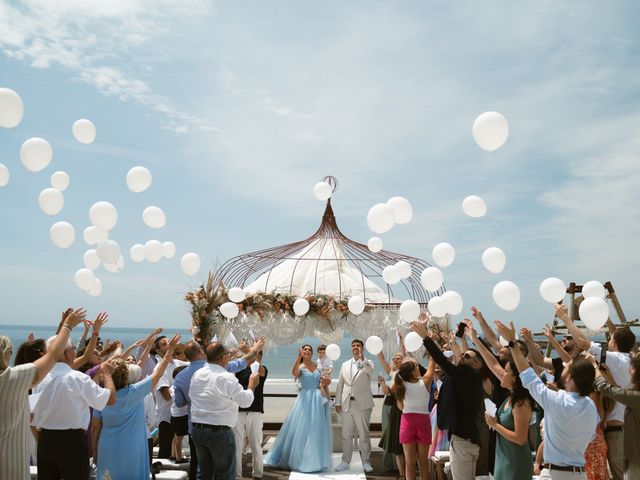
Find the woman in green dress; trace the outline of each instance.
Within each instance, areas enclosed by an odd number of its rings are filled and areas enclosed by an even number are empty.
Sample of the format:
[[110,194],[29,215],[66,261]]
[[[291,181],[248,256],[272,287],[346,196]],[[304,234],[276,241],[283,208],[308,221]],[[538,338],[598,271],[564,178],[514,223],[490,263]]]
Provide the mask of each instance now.
[[492,477],[496,480],[531,480],[533,473],[533,465],[530,446],[528,440],[529,426],[532,418],[534,402],[528,390],[524,388],[520,380],[515,364],[511,361],[502,367],[495,356],[478,339],[475,330],[471,327],[468,331],[478,350],[493,374],[500,379],[501,386],[509,391],[509,395],[498,409],[495,417],[485,412],[485,419],[487,424],[497,432],[494,472]]

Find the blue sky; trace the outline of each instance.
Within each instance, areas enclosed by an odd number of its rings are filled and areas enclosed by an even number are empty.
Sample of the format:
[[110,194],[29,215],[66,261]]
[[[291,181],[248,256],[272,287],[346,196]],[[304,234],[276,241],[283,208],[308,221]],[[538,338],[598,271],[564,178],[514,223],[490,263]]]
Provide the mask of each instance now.
[[[112,326],[186,326],[190,320],[181,294],[204,279],[207,268],[238,254],[304,238],[316,228],[324,207],[311,194],[313,184],[329,173],[341,181],[333,202],[340,227],[351,238],[365,242],[370,237],[365,218],[370,205],[401,194],[414,204],[414,220],[383,235],[385,248],[428,259],[433,245],[446,240],[457,248],[456,262],[445,270],[446,286],[461,293],[467,306],[478,305],[490,316],[538,327],[551,318],[550,309],[537,293],[540,282],[549,275],[580,283],[590,280],[612,281],[628,317],[637,317],[640,305],[634,279],[640,264],[636,245],[640,230],[640,143],[638,2],[625,1],[604,7],[598,2],[555,1],[521,2],[342,2],[80,1],[35,0],[20,2],[0,1],[0,86],[15,89],[25,102],[25,117],[17,129],[0,131],[0,159],[11,171],[10,184],[0,190],[0,301],[3,311],[0,323],[53,324],[65,305],[86,305],[91,312],[110,310]],[[176,242],[177,256],[156,264],[127,262],[124,272],[114,274],[98,269],[104,287],[101,297],[93,298],[76,288],[73,277],[87,248],[80,234],[89,223],[88,208],[97,200],[110,200],[119,210],[120,220],[112,235],[127,253],[130,246],[154,238]],[[510,122],[510,136],[505,146],[490,155],[476,147],[470,132],[474,118],[488,109],[502,112]],[[55,149],[52,164],[36,174],[24,170],[17,155],[22,141],[33,136],[45,137]],[[71,178],[62,213],[47,217],[38,206],[38,195],[56,169],[68,172]],[[512,315],[499,310],[490,299],[494,283],[509,279],[519,284],[524,299]],[[76,243],[66,252],[49,242],[48,228],[56,220],[69,220],[76,228]],[[128,169],[143,164],[153,173],[153,186],[141,195],[128,192],[124,179]],[[498,246],[508,254],[506,271],[496,276],[483,270],[479,256],[488,246]],[[91,118],[98,131],[97,142],[87,146],[74,141],[70,127],[77,118]],[[460,204],[470,193],[484,197],[490,213],[480,221],[463,215]],[[167,227],[155,232],[143,225],[140,212],[148,205],[159,205],[167,215]],[[199,253],[204,265],[197,277],[186,277],[179,267],[179,257],[190,250]]]

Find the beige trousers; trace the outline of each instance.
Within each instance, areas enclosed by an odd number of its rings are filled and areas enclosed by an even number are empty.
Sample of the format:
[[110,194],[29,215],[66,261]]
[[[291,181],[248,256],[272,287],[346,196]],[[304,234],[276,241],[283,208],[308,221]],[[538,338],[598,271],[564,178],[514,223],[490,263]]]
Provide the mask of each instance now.
[[479,457],[480,447],[470,441],[452,434],[450,446],[450,467],[453,480],[475,480],[476,476],[476,465]]
[[356,408],[352,402],[349,406],[349,411],[342,411],[342,446],[343,448],[342,461],[349,464],[351,461],[353,450],[353,440],[356,435],[359,437],[359,446],[362,463],[370,463],[371,443],[369,430],[372,408],[361,410]]
[[605,438],[607,445],[607,457],[613,480],[623,480],[624,474],[624,431],[613,431],[611,432],[605,433]]

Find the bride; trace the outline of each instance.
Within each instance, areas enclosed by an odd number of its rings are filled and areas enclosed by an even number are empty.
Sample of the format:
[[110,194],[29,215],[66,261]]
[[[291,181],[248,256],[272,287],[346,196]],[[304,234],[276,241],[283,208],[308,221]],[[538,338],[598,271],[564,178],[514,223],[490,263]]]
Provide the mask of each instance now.
[[317,472],[331,468],[331,460],[332,440],[330,414],[327,399],[321,395],[319,386],[330,383],[329,379],[323,377],[312,359],[313,349],[310,345],[305,344],[300,349],[292,370],[292,375],[300,381],[301,389],[293,407],[282,425],[274,445],[264,459],[264,465],[284,468],[301,472]]

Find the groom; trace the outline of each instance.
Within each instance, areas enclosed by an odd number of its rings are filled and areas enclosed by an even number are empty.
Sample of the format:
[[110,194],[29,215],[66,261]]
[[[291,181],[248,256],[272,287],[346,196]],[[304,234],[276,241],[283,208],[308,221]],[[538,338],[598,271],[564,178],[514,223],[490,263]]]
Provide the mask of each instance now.
[[364,343],[360,340],[354,339],[351,344],[353,358],[343,363],[340,371],[338,384],[335,396],[335,408],[337,413],[342,413],[342,462],[336,467],[337,471],[347,470],[351,461],[353,448],[353,438],[357,431],[359,438],[359,445],[364,471],[368,473],[373,471],[370,461],[371,444],[369,430],[370,419],[374,403],[370,385],[373,368],[373,362],[364,359],[363,352]]

